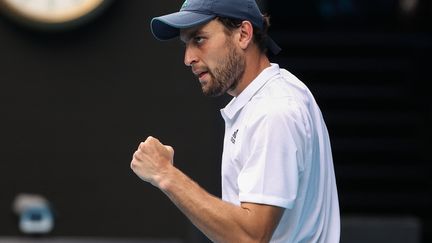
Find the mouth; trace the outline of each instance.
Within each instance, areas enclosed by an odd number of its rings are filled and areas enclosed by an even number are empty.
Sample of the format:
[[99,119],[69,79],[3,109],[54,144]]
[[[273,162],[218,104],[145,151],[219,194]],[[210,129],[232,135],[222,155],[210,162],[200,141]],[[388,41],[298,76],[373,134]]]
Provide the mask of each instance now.
[[201,80],[209,73],[205,71],[206,72],[202,72],[197,75],[198,79]]
[[201,81],[203,81],[203,79],[210,73],[207,71],[203,70],[199,70],[197,71],[193,71],[194,75]]

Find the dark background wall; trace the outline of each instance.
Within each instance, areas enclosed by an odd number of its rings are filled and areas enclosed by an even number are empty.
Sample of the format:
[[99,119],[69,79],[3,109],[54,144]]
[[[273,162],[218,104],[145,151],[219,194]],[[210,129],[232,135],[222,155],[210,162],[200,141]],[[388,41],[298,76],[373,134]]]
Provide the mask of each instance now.
[[[183,64],[183,47],[178,41],[160,42],[154,40],[148,27],[151,17],[177,10],[182,1],[152,1],[130,0],[116,2],[102,15],[90,23],[72,31],[57,33],[42,33],[17,26],[6,18],[0,18],[0,235],[19,235],[16,216],[10,211],[14,196],[22,192],[43,194],[52,202],[57,214],[54,236],[171,237],[191,240],[199,236],[187,220],[160,191],[138,179],[129,168],[131,156],[140,141],[151,135],[175,147],[175,164],[213,194],[220,195],[220,159],[222,144],[223,123],[218,110],[229,100],[227,96],[214,99],[203,97],[198,83]],[[283,1],[263,1],[262,6],[271,13],[273,21],[272,36],[284,49],[280,56],[271,58],[301,78],[314,92],[326,118],[332,138],[342,215],[410,216],[419,219],[423,227],[423,239],[430,240],[432,192],[430,156],[426,153],[430,146],[431,131],[430,126],[432,111],[426,85],[430,81],[428,57],[431,53],[431,31],[428,23],[432,9],[428,1],[420,1],[420,7],[411,15],[401,14],[396,1],[382,1],[359,4],[365,1],[311,1],[303,4]]]
[[[284,54],[272,59],[282,64],[297,75],[309,86],[321,106],[331,137],[342,215],[342,242],[349,238],[353,242],[417,242],[414,238],[408,239],[410,225],[420,228],[423,242],[431,242],[432,217],[430,207],[432,203],[431,158],[429,153],[431,134],[431,104],[428,86],[432,45],[431,28],[432,5],[430,1],[403,1],[382,0],[374,1],[352,0],[311,0],[307,1],[268,1],[268,8],[273,17],[273,34],[283,47]],[[350,235],[353,217],[360,234]],[[408,3],[415,3],[412,8],[403,7]]]
[[11,211],[12,200],[20,192],[43,194],[52,202],[59,217],[53,235],[94,235],[140,237],[186,237],[189,225],[186,220],[162,193],[137,178],[129,168],[131,157],[140,142],[150,135],[157,137],[164,143],[173,145],[176,150],[176,165],[192,176],[209,190],[218,193],[219,167],[221,129],[219,116],[215,101],[202,96],[199,85],[184,65],[182,45],[176,42],[162,43],[154,40],[148,27],[151,17],[178,8],[179,1],[151,1],[131,0],[127,1],[115,1],[108,11],[93,22],[76,30],[63,33],[42,33],[18,27],[3,16],[0,20],[0,135],[0,235],[19,235],[16,218]]

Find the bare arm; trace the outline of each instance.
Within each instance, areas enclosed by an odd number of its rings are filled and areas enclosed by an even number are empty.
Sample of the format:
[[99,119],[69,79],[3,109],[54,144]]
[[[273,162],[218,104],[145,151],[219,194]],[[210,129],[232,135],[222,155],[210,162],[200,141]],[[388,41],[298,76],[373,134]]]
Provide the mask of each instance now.
[[162,145],[156,138],[149,137],[145,142],[141,143],[138,149],[134,154],[131,164],[133,171],[142,179],[161,189],[171,200],[192,222],[196,226],[214,242],[268,242],[270,239],[283,213],[283,209],[278,207],[266,205],[250,203],[243,203],[239,206],[224,201],[210,194],[204,190],[196,183],[179,170],[172,165],[174,152],[171,147]]

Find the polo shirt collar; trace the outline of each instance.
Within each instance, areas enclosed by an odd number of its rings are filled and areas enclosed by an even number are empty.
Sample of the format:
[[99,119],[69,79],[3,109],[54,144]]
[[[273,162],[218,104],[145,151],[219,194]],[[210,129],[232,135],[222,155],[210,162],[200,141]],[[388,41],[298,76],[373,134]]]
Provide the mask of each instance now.
[[268,67],[261,72],[239,95],[231,100],[225,108],[221,109],[221,114],[225,121],[232,120],[235,115],[249,102],[259,89],[260,89],[274,76],[280,74],[279,64],[274,64],[272,63],[270,67]]

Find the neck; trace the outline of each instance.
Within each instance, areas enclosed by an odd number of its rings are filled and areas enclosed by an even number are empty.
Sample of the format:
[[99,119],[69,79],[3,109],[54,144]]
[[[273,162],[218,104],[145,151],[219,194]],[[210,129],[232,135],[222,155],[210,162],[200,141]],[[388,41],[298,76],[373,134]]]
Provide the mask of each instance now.
[[270,66],[270,62],[266,55],[258,52],[256,52],[256,53],[248,55],[246,53],[246,62],[245,71],[242,78],[239,82],[235,89],[226,92],[232,96],[237,97],[255,78],[266,68]]

